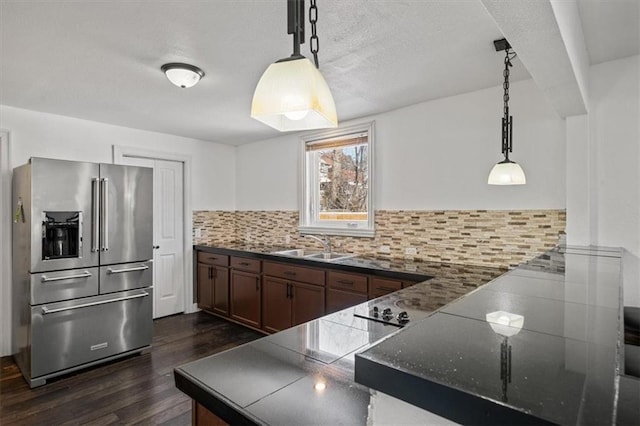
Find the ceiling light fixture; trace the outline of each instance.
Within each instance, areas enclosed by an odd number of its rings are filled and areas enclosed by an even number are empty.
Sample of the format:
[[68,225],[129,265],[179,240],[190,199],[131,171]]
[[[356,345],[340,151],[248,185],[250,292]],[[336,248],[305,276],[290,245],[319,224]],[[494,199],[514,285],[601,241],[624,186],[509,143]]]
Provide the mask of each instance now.
[[305,4],[304,0],[287,0],[288,34],[293,34],[293,52],[291,56],[277,61],[269,66],[257,84],[251,105],[251,117],[280,131],[294,131],[337,127],[337,117],[334,100],[330,90],[318,68],[318,60],[319,40],[316,33],[316,25],[318,14],[315,0],[310,1],[309,15],[312,31],[310,39],[310,49],[314,57],[315,65],[300,53],[300,45],[304,43],[304,29],[305,25],[304,12]]
[[509,153],[512,152],[512,133],[513,117],[509,115],[509,108],[508,104],[509,98],[509,69],[512,65],[511,60],[516,57],[515,53],[510,51],[511,47],[506,39],[494,40],[495,51],[500,51],[505,50],[506,54],[504,62],[505,67],[503,73],[504,77],[504,81],[503,85],[504,91],[503,99],[504,103],[504,115],[502,119],[502,152],[504,156],[504,160],[496,164],[491,171],[488,180],[488,184],[495,185],[518,185],[525,184],[526,180],[524,172],[521,166],[509,159]]
[[169,81],[175,85],[182,88],[188,88],[192,87],[199,82],[201,78],[206,74],[198,67],[189,64],[179,63],[169,63],[162,66],[161,69],[165,74]]

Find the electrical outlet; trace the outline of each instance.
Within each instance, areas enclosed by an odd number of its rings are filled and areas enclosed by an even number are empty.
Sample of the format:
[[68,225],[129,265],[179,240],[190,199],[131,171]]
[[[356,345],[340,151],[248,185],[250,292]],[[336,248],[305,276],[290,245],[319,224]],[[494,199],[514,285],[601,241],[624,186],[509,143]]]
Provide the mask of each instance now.
[[291,242],[291,236],[287,234],[285,237],[285,244],[289,245]]
[[202,229],[198,228],[196,228],[195,231],[195,238],[201,238],[202,236]]
[[379,252],[382,253],[390,253],[390,246],[386,245],[382,245],[380,246],[379,247]]
[[412,256],[417,255],[417,249],[414,247],[406,247],[405,250],[405,255]]

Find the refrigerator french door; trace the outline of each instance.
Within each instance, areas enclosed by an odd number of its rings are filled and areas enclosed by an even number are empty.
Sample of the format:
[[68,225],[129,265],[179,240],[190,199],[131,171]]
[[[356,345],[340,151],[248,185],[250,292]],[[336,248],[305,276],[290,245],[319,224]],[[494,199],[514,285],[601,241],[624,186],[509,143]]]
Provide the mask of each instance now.
[[13,321],[15,358],[29,384],[33,387],[46,383],[47,379],[81,368],[148,348],[151,342],[152,320],[152,234],[153,230],[152,207],[153,172],[151,168],[32,158],[29,163],[14,170],[13,281],[14,316]]

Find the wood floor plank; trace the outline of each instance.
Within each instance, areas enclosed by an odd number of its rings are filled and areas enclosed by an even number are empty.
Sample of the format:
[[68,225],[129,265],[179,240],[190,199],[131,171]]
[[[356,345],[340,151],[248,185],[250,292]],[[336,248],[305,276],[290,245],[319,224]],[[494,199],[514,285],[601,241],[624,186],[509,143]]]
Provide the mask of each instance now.
[[0,425],[63,424],[94,424],[98,425],[117,424],[144,424],[189,425],[191,421],[191,403],[188,397],[174,387],[173,370],[176,366],[246,343],[260,337],[260,333],[199,311],[195,314],[179,315],[155,320],[152,349],[148,352],[87,369],[51,380],[45,386],[33,389],[29,388],[11,357],[3,357],[0,361]]

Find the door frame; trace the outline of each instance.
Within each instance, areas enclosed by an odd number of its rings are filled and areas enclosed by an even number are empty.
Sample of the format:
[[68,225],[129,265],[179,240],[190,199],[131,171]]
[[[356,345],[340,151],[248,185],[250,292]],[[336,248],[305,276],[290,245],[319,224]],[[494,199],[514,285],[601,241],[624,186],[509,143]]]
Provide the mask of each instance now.
[[10,355],[12,351],[12,302],[11,298],[12,290],[12,252],[11,248],[12,242],[12,229],[11,208],[12,204],[11,191],[11,179],[12,175],[11,164],[11,144],[10,133],[8,130],[0,128],[0,201],[4,208],[0,209],[0,234],[3,236],[0,239],[0,301],[1,305],[0,330],[0,356]]
[[191,202],[191,156],[170,152],[127,146],[117,145],[113,145],[113,164],[123,164],[124,158],[129,157],[143,158],[153,160],[162,160],[180,162],[183,164],[183,248],[184,255],[183,257],[184,285],[184,313],[190,313],[198,311],[197,305],[193,300],[194,296],[193,281],[193,250],[188,249],[192,247],[193,217]]

